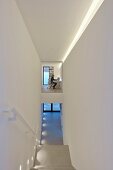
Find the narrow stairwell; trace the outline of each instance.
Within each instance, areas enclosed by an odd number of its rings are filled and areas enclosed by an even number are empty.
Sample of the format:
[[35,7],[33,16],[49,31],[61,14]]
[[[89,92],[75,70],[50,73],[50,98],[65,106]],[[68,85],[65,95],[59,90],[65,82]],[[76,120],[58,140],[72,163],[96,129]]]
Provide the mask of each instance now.
[[56,111],[44,111],[44,108],[48,109],[48,108],[50,104],[52,108],[53,106],[53,104],[44,103],[43,106],[43,111],[41,114],[42,123],[41,128],[41,136],[40,145],[36,147],[36,152],[35,156],[34,165],[31,169],[32,170],[75,170],[72,165],[70,157],[69,149],[68,145],[63,145],[63,135],[61,121],[61,113],[62,115],[61,108],[61,104],[60,106],[60,110],[55,112]]
[[41,145],[41,146],[37,148],[36,159],[35,157],[34,167],[30,169],[32,170],[75,170],[72,165],[70,157],[69,148],[67,145]]

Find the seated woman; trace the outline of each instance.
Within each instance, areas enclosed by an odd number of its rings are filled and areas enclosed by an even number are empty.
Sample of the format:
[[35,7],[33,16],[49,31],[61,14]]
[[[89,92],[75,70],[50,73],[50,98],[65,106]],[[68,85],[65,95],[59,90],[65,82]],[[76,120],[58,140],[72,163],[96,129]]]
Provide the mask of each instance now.
[[[54,87],[58,84],[57,83],[56,79],[54,79],[54,75],[52,75],[51,78],[51,84],[54,90],[56,88]],[[50,88],[51,88],[51,87],[50,86]]]

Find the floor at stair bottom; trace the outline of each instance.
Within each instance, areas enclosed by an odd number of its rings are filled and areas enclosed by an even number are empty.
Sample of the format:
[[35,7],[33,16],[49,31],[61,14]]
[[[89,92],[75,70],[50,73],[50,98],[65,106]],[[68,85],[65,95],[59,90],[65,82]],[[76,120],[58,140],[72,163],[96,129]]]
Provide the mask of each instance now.
[[41,136],[41,142],[42,146],[43,144],[56,145],[62,145],[63,143],[62,125],[61,121],[62,119],[62,104],[58,103],[43,103],[42,106],[42,111],[41,115],[42,119]]

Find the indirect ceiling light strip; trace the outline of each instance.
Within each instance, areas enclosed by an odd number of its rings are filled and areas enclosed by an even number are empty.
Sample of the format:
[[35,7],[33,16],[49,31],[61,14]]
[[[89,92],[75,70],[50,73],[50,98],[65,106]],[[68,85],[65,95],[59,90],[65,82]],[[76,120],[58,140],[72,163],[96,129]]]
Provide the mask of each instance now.
[[80,38],[83,33],[94,16],[104,1],[105,0],[93,0],[93,1],[89,9],[82,22],[82,23],[79,28],[74,38],[67,51],[65,55],[62,60],[64,63],[66,59],[77,42]]

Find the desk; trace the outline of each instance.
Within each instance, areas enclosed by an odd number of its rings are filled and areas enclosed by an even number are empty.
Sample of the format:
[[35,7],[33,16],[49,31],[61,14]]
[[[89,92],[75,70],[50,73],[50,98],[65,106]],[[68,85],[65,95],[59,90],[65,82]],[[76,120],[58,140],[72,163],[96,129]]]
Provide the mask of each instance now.
[[62,88],[62,81],[58,80],[60,79],[55,79],[53,80],[53,84],[51,84],[50,78],[48,82],[50,83],[48,83],[48,87],[49,89],[53,87],[54,83],[56,84],[55,88],[58,89]]
[[57,80],[56,83],[57,83],[56,88],[57,89],[62,87],[62,81]]

